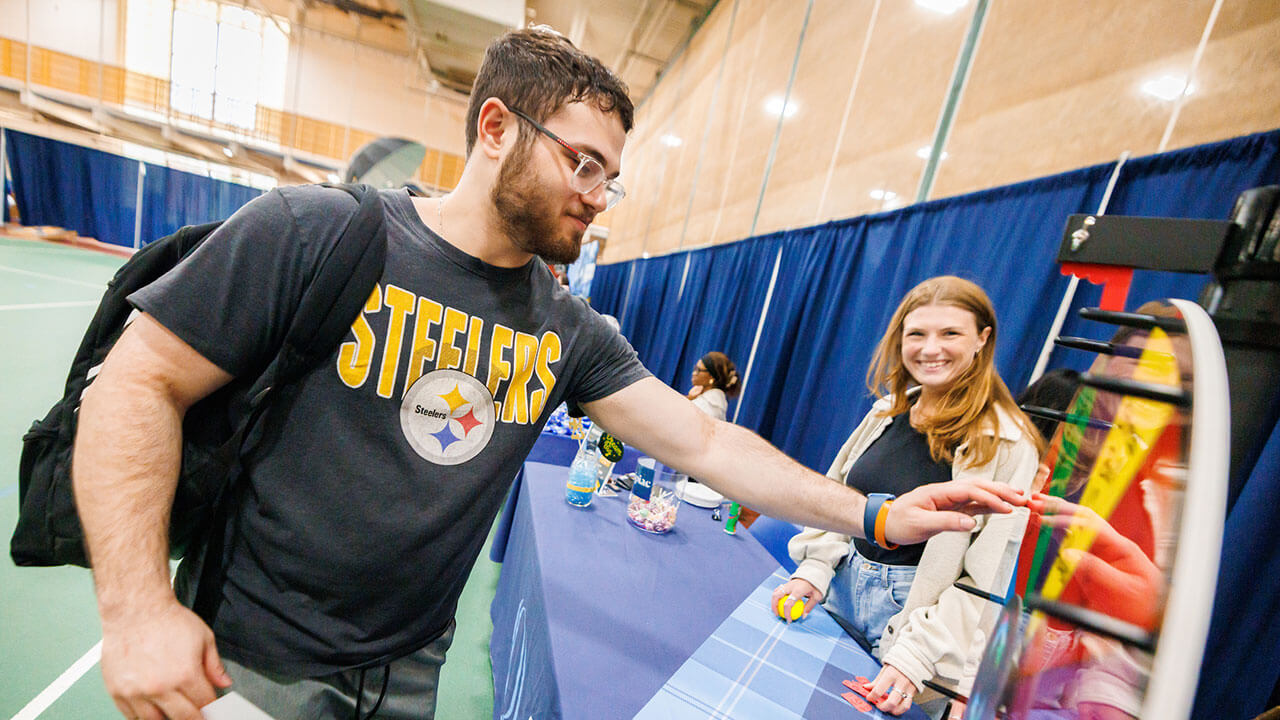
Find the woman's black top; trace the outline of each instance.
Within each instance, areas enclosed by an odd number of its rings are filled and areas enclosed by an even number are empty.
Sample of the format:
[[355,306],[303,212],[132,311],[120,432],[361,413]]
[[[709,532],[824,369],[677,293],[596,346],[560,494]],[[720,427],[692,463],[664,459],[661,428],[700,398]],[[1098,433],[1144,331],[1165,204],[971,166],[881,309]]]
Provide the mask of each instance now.
[[[889,493],[900,496],[924,484],[950,481],[952,476],[951,463],[936,462],[931,458],[926,435],[911,426],[908,412],[896,417],[856,461],[846,476],[845,484],[865,494],[876,493]],[[855,538],[853,542],[858,552],[868,559],[885,564],[911,566],[919,565],[925,544],[904,545],[892,550],[883,549],[866,540]]]

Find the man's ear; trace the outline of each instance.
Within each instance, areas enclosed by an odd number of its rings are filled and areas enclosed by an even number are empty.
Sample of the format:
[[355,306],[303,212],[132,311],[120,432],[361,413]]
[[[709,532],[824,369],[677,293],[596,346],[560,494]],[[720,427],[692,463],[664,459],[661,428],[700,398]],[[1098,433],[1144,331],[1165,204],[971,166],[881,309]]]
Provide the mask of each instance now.
[[515,117],[498,98],[490,97],[482,104],[477,121],[477,136],[475,148],[491,159],[496,160],[500,157],[504,141],[510,143],[515,139],[516,128]]

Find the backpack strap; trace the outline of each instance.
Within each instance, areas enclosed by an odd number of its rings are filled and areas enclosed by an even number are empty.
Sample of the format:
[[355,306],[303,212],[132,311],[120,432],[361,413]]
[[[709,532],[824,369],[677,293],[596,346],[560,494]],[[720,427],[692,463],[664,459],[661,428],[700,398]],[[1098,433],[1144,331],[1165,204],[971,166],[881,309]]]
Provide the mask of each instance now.
[[377,189],[363,184],[336,184],[326,186],[343,190],[357,200],[360,207],[348,223],[336,245],[322,263],[303,296],[284,341],[281,353],[282,364],[275,370],[275,385],[291,383],[328,356],[349,331],[354,318],[361,312],[384,269],[387,245],[387,237],[381,200]]
[[327,357],[346,335],[380,278],[385,265],[387,238],[384,214],[377,189],[363,184],[325,185],[343,190],[357,200],[359,207],[308,285],[287,331],[280,351],[251,389],[248,409],[236,425],[234,433],[219,451],[223,466],[231,470],[227,485],[219,494],[206,541],[200,549],[194,572],[198,578],[191,606],[193,611],[211,625],[221,599],[220,589],[224,579],[226,542],[236,529],[226,530],[243,491],[240,462],[248,436],[268,407],[275,389],[295,382]]

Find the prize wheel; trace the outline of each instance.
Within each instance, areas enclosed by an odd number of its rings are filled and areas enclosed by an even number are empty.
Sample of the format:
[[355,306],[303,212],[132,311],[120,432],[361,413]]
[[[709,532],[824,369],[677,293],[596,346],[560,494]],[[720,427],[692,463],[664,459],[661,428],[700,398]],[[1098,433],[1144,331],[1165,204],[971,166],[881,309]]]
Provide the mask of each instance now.
[[1119,326],[1109,344],[1096,343],[1099,354],[1060,420],[1046,463],[1052,466],[1044,492],[1051,497],[1023,540],[1018,590],[1030,615],[1010,617],[1008,605],[992,635],[972,691],[968,718],[1187,718],[1190,713],[1211,615],[1226,502],[1229,422],[1225,360],[1213,323],[1200,306],[1183,300],[1146,303],[1137,313],[1085,312],[1087,318]]

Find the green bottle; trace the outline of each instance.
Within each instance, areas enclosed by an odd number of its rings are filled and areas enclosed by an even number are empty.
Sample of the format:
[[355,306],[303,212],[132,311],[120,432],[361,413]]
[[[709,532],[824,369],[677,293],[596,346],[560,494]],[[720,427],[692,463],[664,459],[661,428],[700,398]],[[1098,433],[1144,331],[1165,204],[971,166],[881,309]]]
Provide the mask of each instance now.
[[731,534],[736,534],[736,528],[740,512],[740,505],[736,502],[731,502],[729,506],[728,515],[725,521],[724,532]]

